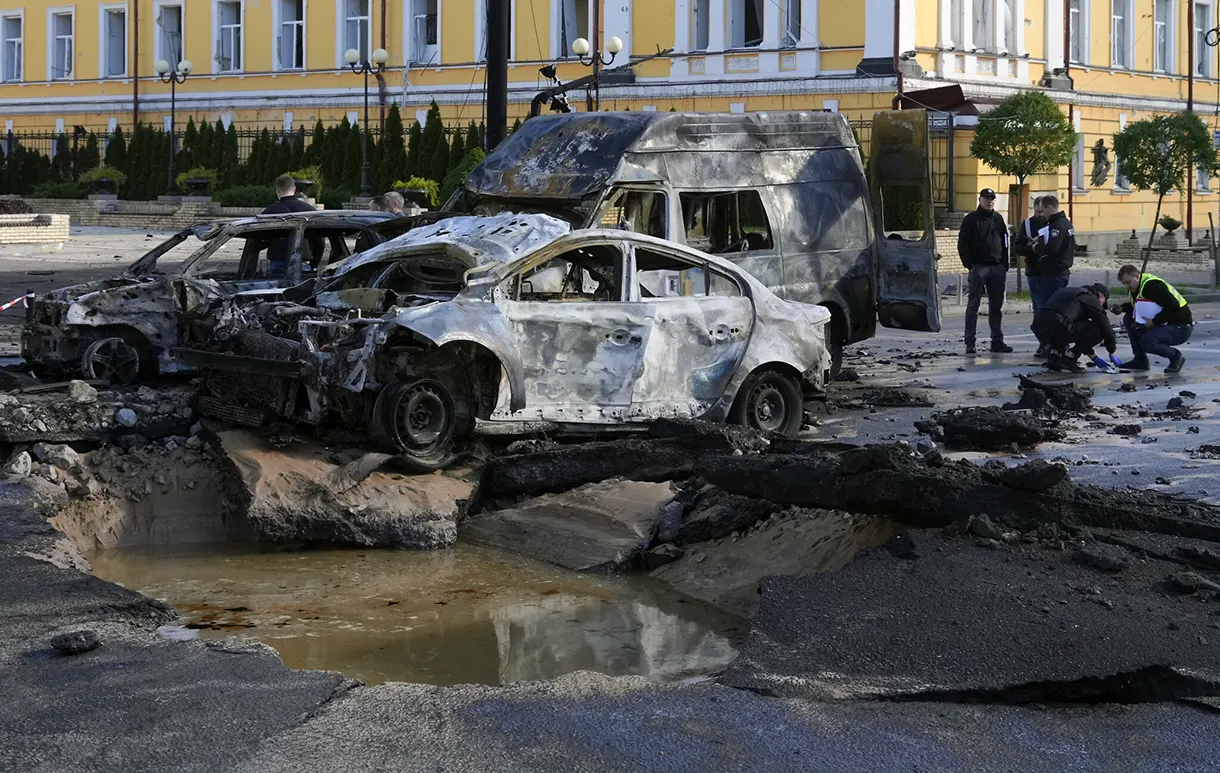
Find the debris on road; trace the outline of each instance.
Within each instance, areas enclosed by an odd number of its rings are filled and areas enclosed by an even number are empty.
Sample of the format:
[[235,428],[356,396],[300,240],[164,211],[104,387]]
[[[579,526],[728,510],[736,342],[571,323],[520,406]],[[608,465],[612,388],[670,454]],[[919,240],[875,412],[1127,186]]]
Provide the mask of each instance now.
[[942,440],[948,448],[960,450],[998,451],[1013,448],[1028,448],[1043,442],[1061,440],[1067,434],[1052,423],[1022,414],[991,406],[955,409],[934,414],[930,420],[916,422],[916,428],[938,440]]

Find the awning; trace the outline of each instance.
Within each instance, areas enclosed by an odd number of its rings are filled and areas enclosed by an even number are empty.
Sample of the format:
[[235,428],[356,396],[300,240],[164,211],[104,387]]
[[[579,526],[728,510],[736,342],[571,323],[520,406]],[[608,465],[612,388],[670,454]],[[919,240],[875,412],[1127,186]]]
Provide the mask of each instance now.
[[979,114],[977,106],[971,101],[966,98],[960,86],[955,85],[907,92],[902,96],[901,109],[912,109],[923,108],[935,111],[951,113],[958,115],[975,116]]

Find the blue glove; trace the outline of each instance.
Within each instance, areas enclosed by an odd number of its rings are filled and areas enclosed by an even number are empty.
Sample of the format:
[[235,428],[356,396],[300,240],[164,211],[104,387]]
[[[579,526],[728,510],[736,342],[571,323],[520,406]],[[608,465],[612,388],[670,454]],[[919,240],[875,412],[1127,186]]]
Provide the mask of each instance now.
[[1120,369],[1123,365],[1123,361],[1118,357],[1114,355],[1111,355],[1110,360],[1114,367]]
[[1094,364],[1098,369],[1100,371],[1109,373],[1113,373],[1117,372],[1116,367],[1109,361],[1101,357],[1096,357],[1094,360]]

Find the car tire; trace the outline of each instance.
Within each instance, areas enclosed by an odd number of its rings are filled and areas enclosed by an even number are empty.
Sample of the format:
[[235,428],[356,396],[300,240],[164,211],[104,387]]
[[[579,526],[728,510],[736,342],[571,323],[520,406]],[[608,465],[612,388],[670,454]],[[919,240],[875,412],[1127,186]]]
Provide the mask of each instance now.
[[144,369],[140,350],[120,337],[108,337],[93,342],[86,349],[81,360],[81,374],[87,380],[106,380],[113,383],[132,384]]
[[791,438],[798,434],[803,423],[804,409],[802,390],[797,378],[777,370],[761,370],[753,373],[745,380],[739,390],[730,414],[730,422],[751,428],[774,433]]
[[398,453],[403,464],[414,471],[431,472],[446,467],[457,458],[461,445],[473,427],[469,398],[461,386],[447,379],[420,378],[396,383],[384,388],[373,408],[373,436],[386,442],[390,449]]

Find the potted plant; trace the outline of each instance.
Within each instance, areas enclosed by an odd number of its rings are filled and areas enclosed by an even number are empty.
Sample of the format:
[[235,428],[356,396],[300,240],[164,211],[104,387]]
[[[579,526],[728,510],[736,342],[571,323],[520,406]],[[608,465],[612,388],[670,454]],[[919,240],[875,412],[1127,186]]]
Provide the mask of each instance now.
[[1168,215],[1163,215],[1157,222],[1166,230],[1167,234],[1171,234],[1183,225],[1183,223]]
[[439,184],[434,180],[413,176],[405,181],[397,181],[392,189],[402,194],[407,201],[423,209],[427,209],[438,206],[440,195]]
[[126,183],[127,176],[117,168],[101,165],[85,172],[80,175],[79,182],[84,185],[88,186],[88,191],[91,195],[110,198],[117,197],[117,190]]
[[178,175],[175,180],[178,190],[188,197],[210,197],[217,187],[219,176],[214,170],[202,167],[194,167]]
[[315,165],[303,168],[299,170],[288,172],[294,179],[298,194],[315,202],[321,199],[323,186],[323,181],[320,167]]

